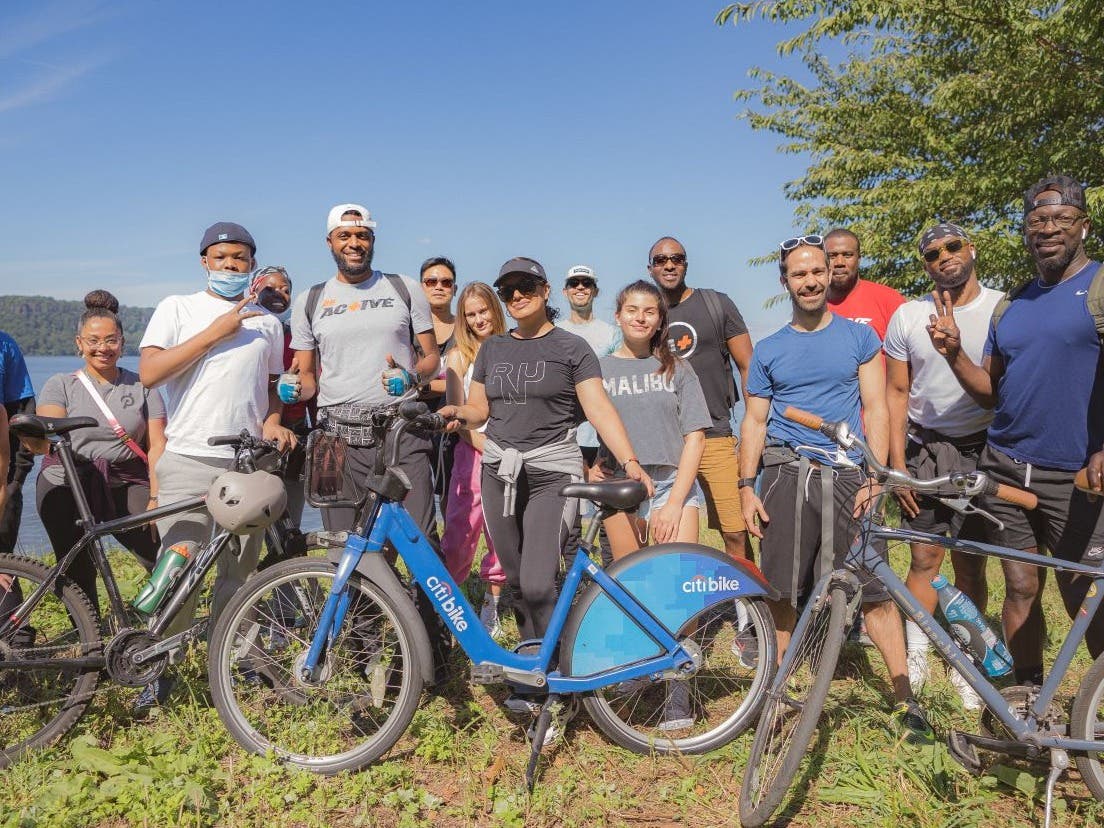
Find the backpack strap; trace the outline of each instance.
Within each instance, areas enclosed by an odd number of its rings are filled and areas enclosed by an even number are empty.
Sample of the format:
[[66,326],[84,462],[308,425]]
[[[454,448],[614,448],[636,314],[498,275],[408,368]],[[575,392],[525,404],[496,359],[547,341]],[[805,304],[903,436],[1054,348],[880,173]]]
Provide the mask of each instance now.
[[998,325],[1000,320],[1011,304],[1034,280],[1029,280],[1013,288],[1006,292],[994,307],[991,317],[990,324],[991,329],[995,331]]
[[309,289],[305,305],[305,313],[309,328],[313,331],[313,319],[323,292],[326,282],[322,282],[314,285]]
[[414,331],[411,309],[411,297],[407,286],[404,280],[399,274],[391,273],[383,273],[382,275],[387,279],[400,298],[403,302],[408,312],[408,336],[412,347],[418,356],[422,356],[421,349],[418,343],[417,337]]
[[1087,307],[1093,319],[1098,336],[1104,345],[1104,265],[1099,265],[1090,285],[1086,299]]
[[[727,365],[731,363],[731,356],[728,350],[727,341],[724,335],[724,311],[716,291],[706,288],[694,289],[701,294],[707,312],[713,324],[717,338],[718,348]],[[730,378],[727,403],[730,408],[734,405],[737,399],[735,380],[730,367],[729,372]]]

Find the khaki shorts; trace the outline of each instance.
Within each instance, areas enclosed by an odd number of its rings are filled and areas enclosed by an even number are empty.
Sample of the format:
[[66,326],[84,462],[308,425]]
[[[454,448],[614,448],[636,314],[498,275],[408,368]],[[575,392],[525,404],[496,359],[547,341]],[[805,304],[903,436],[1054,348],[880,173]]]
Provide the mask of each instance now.
[[746,527],[743,519],[738,489],[739,471],[736,452],[738,444],[737,437],[731,436],[707,437],[697,479],[705,495],[709,527],[724,533],[736,533],[745,531]]

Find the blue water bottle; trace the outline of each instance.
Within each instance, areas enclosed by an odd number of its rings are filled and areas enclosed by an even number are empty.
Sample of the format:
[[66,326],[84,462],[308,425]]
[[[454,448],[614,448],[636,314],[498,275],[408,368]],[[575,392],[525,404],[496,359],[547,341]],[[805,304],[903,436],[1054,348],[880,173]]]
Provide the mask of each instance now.
[[945,576],[939,575],[930,582],[937,593],[939,605],[948,621],[952,635],[966,652],[970,654],[989,676],[993,678],[1007,674],[1013,669],[1012,657],[1003,642],[988,625],[970,598],[949,583]]

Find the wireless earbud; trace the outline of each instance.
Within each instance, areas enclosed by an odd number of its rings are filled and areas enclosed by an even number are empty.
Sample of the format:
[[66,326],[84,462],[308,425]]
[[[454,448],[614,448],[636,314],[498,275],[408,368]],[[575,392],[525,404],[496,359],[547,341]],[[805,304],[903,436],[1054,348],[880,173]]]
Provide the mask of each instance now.
[[1087,228],[1083,228],[1081,236],[1082,240],[1083,240],[1087,238]]
[[973,250],[971,251],[972,259],[976,260],[976,250]]

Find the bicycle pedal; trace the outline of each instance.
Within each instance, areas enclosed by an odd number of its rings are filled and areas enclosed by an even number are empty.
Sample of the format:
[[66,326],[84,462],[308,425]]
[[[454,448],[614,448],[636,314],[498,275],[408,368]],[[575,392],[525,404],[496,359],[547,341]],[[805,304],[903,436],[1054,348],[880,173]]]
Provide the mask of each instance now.
[[952,758],[969,773],[974,776],[981,776],[984,766],[977,748],[967,737],[965,733],[952,730],[947,734],[947,747]]
[[470,683],[481,685],[502,683],[504,680],[504,670],[500,665],[483,663],[479,664],[473,664],[471,666]]

